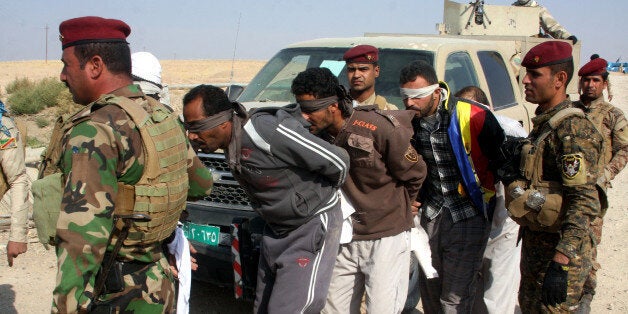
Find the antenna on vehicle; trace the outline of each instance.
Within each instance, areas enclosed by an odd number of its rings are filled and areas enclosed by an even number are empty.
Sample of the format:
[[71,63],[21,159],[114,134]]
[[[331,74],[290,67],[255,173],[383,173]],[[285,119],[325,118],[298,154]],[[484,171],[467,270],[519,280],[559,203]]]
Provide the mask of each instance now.
[[239,32],[241,16],[242,15],[240,12],[239,17],[239,19],[238,19],[236,35],[234,45],[232,61],[230,77],[230,83],[233,83],[234,69],[235,57],[236,53],[237,43]]

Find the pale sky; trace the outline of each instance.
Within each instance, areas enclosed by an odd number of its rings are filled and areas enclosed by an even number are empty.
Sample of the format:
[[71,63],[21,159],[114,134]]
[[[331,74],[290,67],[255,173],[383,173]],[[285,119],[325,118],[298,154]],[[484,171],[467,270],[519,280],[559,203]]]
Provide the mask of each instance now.
[[[169,1],[157,0],[117,0],[101,1],[79,0],[58,1],[44,0],[5,0],[0,3],[0,61],[46,59],[46,36],[49,60],[60,59],[61,50],[58,35],[58,24],[66,19],[88,15],[93,15],[124,20],[131,26],[132,32],[128,39],[133,51],[150,51],[160,59],[233,59],[242,59],[267,60],[287,44],[316,38],[360,36],[366,32],[436,34],[436,24],[442,22],[443,0],[400,0],[396,1],[376,0],[351,1],[345,0],[270,0],[192,0]],[[628,62],[628,0],[539,0],[553,16],[582,42],[581,58],[586,61],[592,53],[598,53],[610,62],[620,58]],[[513,0],[485,0],[488,5],[509,5]],[[469,1],[456,0],[462,4]]]

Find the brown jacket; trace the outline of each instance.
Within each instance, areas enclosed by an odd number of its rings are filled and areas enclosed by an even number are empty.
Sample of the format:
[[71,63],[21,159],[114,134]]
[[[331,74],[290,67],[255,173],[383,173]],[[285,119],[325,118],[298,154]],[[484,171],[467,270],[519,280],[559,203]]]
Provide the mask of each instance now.
[[411,228],[412,224],[411,204],[416,198],[426,175],[426,166],[421,156],[415,151],[410,142],[413,132],[411,122],[415,112],[407,111],[380,111],[374,106],[363,106],[355,108],[351,117],[347,119],[343,128],[334,140],[335,144],[347,150],[350,157],[350,165],[349,176],[342,188],[356,211],[353,215],[354,240],[371,240],[396,235]]

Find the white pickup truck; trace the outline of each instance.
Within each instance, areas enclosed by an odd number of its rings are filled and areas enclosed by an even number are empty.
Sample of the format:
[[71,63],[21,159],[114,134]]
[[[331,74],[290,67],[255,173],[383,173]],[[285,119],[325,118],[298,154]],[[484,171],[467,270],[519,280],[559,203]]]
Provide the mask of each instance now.
[[[497,113],[516,119],[528,130],[535,106],[524,102],[520,80],[523,73],[516,64],[530,48],[547,39],[524,36],[464,35],[417,35],[367,34],[362,37],[317,39],[293,44],[281,50],[268,62],[245,88],[234,86],[229,87],[230,96],[242,103],[247,109],[271,106],[282,106],[296,101],[290,91],[292,81],[299,72],[311,67],[328,67],[339,79],[342,85],[348,86],[345,63],[342,58],[345,51],[354,46],[364,44],[376,46],[379,50],[380,75],[376,82],[376,93],[383,96],[391,103],[403,108],[402,100],[399,93],[399,72],[402,67],[414,60],[423,60],[433,65],[439,78],[447,82],[454,93],[463,87],[470,85],[478,86],[484,90]],[[222,154],[201,154],[200,158],[214,173],[215,181],[213,193],[203,200],[188,203],[189,216],[185,224],[188,236],[198,251],[197,259],[200,267],[194,276],[198,279],[234,288],[235,297],[250,300],[254,298],[259,245],[263,223],[251,208],[245,194],[231,174]],[[579,59],[579,44],[574,48],[577,68]],[[571,84],[569,90],[575,92],[575,83]]]

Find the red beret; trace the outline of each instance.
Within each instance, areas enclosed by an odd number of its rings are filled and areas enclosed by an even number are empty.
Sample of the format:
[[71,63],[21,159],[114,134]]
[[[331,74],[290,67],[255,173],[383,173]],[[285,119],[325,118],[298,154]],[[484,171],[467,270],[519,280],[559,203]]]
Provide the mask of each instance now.
[[81,44],[97,42],[126,42],[126,38],[131,32],[130,28],[125,22],[115,19],[109,19],[93,16],[87,16],[66,20],[59,25],[59,37],[62,44],[62,49],[72,46]]
[[579,70],[578,75],[579,76],[601,75],[605,73],[606,73],[607,63],[607,61],[601,58],[597,58],[592,60],[586,64]]
[[546,66],[573,61],[572,52],[572,48],[569,43],[561,41],[548,41],[537,45],[528,51],[523,60],[521,65],[529,69],[534,69]]
[[359,45],[350,49],[343,55],[343,59],[348,63],[350,62],[359,63],[373,63],[378,61],[378,50],[376,47],[369,45]]

